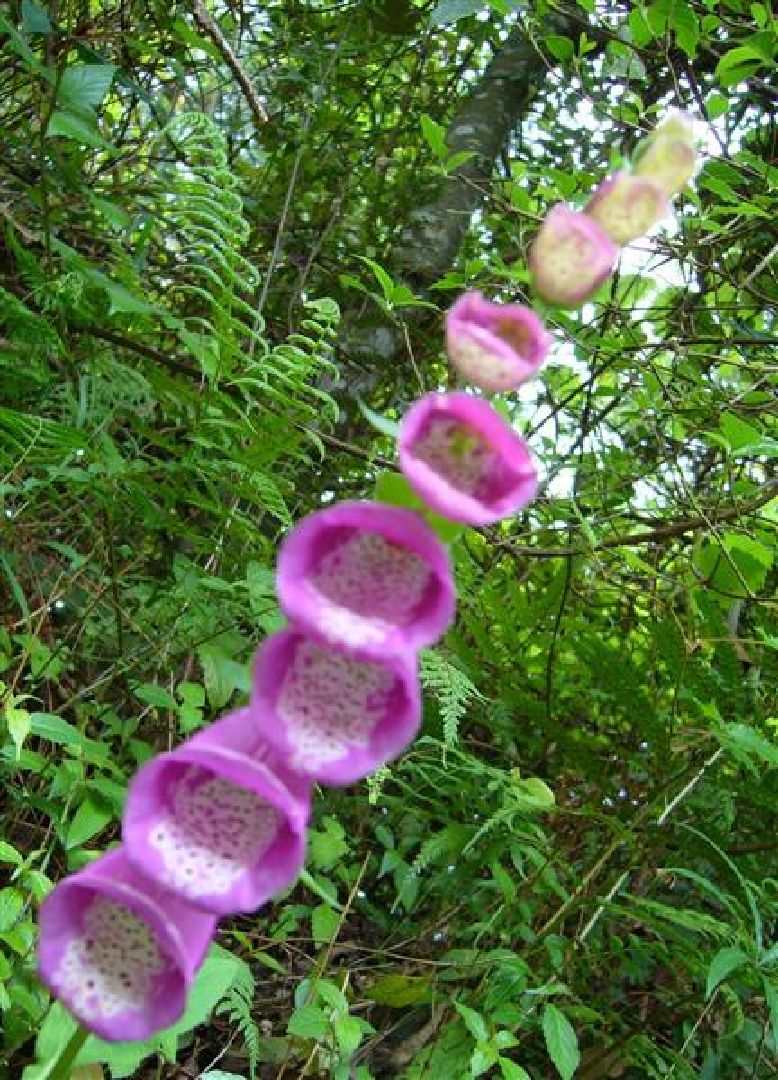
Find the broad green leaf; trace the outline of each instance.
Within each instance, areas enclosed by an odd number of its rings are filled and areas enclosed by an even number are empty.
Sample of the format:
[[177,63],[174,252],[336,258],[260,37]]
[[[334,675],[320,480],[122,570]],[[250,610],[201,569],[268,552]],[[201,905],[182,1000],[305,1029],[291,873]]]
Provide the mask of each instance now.
[[576,1033],[569,1021],[562,1011],[552,1003],[548,1003],[544,1008],[542,1022],[542,1027],[547,1049],[553,1063],[563,1080],[569,1080],[574,1074],[580,1062],[580,1056]]
[[542,38],[542,42],[551,54],[556,59],[564,63],[574,58],[575,54],[575,45],[569,38],[557,35],[549,35]]
[[311,912],[311,922],[312,934],[315,944],[319,946],[331,940],[337,932],[341,921],[340,914],[327,904],[320,904]]
[[330,1024],[324,1013],[317,1007],[313,1005],[302,1005],[293,1012],[286,1029],[290,1035],[322,1041],[327,1038],[330,1030]]
[[66,107],[71,106],[78,110],[94,108],[101,104],[113,81],[117,68],[112,64],[77,64],[66,68],[62,75],[59,85],[59,99]]
[[98,132],[96,118],[75,113],[71,111],[56,110],[50,118],[46,131],[47,136],[52,137],[58,136],[86,146],[102,149],[110,149],[110,145]]
[[78,808],[67,829],[65,840],[65,849],[70,850],[80,847],[97,834],[103,830],[107,824],[113,820],[113,812],[101,802],[98,802],[87,796]]
[[0,839],[0,862],[16,866],[20,866],[24,861],[24,857],[7,841]]
[[397,974],[387,974],[379,979],[365,991],[365,996],[379,1004],[397,1008],[405,1008],[409,1006],[430,1002],[431,998],[431,985],[428,977]]
[[165,688],[156,684],[144,684],[133,689],[133,694],[141,701],[156,708],[169,709],[175,709],[177,704],[172,694]]
[[750,962],[749,958],[739,947],[729,946],[721,949],[712,960],[707,974],[705,995],[708,999],[715,989],[736,970],[742,967]]
[[34,0],[22,0],[22,31],[26,34],[33,34],[37,33],[47,35],[53,33],[53,28],[48,13],[45,8]]
[[16,923],[23,911],[25,902],[25,897],[21,890],[13,887],[8,887],[0,890],[0,932],[6,932]]
[[485,5],[484,0],[440,0],[430,15],[430,24],[433,28],[450,24],[472,15],[483,9]]
[[342,1053],[348,1057],[352,1056],[359,1046],[362,1039],[362,1026],[359,1019],[349,1015],[345,1015],[336,1019],[333,1025],[336,1039]]

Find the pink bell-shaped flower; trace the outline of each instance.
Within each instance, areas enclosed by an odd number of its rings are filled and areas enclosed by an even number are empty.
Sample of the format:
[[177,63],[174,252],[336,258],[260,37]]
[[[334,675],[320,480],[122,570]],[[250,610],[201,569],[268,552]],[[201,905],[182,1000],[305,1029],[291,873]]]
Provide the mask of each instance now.
[[455,589],[446,549],[417,513],[401,508],[368,501],[343,502],[309,515],[292,530],[280,548],[277,570],[277,588],[280,605],[288,618],[311,636],[365,658],[380,659],[429,645],[441,636],[455,616]]
[[662,188],[647,177],[633,175],[627,172],[620,172],[602,182],[597,188],[585,209],[586,215],[598,224],[615,243],[623,246],[644,235],[659,221],[670,213],[670,204]]
[[320,643],[290,627],[270,637],[260,649],[255,659],[252,715],[259,732],[294,769],[330,784],[354,783],[399,754],[415,736],[420,722],[420,699],[415,656],[405,653],[380,661],[364,659]]
[[674,113],[666,120],[638,147],[633,164],[633,174],[649,179],[659,186],[669,197],[683,189],[694,173],[697,162],[697,155],[694,145],[694,130],[691,118],[682,113]]
[[487,402],[464,392],[427,394],[414,404],[402,421],[398,443],[401,469],[414,490],[431,508],[449,519],[473,525],[489,524],[511,515],[534,499],[538,488],[538,475],[535,463],[525,443]]
[[42,904],[39,919],[38,971],[41,979],[88,1030],[108,1041],[140,1041],[173,1024],[182,1015],[193,978],[202,962],[216,926],[216,919],[143,878],[132,866],[119,847],[58,884]]
[[502,392],[516,388],[533,376],[545,360],[552,340],[540,318],[530,308],[515,304],[501,304],[488,301],[477,291],[469,291],[459,298],[448,312],[446,320],[447,351],[452,363],[468,382],[488,392]]
[[305,831],[310,811],[310,783],[286,768],[258,734],[249,710],[244,708],[207,727],[172,752],[160,755],[144,765],[131,781],[123,821],[123,838],[128,858],[146,876],[200,908],[222,915],[255,910],[273,894],[291,885],[303,866],[305,854]]
[[576,306],[587,300],[610,275],[618,255],[619,248],[600,226],[588,216],[559,203],[549,211],[531,247],[528,258],[529,267],[536,290],[548,302],[564,306]]

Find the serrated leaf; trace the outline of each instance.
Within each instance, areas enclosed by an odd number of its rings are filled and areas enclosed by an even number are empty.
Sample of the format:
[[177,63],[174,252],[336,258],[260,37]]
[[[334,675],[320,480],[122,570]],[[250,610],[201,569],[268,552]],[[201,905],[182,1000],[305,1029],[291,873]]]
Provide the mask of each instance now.
[[8,731],[15,748],[15,757],[19,760],[24,743],[31,729],[31,714],[25,709],[11,705],[7,705],[4,716]]
[[569,1021],[562,1011],[554,1005],[550,1003],[545,1006],[543,1014],[542,1027],[547,1049],[553,1063],[563,1080],[569,1080],[574,1074],[580,1062],[580,1055],[576,1033]]
[[155,684],[143,684],[133,690],[133,694],[141,701],[156,708],[171,709],[176,709],[176,701],[170,692],[165,688]]
[[311,924],[312,934],[315,944],[319,946],[326,942],[330,942],[337,932],[340,925],[340,916],[333,908],[326,904],[320,904],[311,912]]
[[504,1057],[499,1057],[499,1064],[504,1080],[531,1080],[528,1073],[520,1066],[511,1060]]
[[303,1005],[295,1010],[290,1019],[287,1028],[288,1034],[303,1038],[311,1038],[319,1041],[325,1039],[329,1033],[330,1027],[328,1019],[320,1009],[313,1005]]
[[489,1035],[488,1028],[485,1021],[481,1015],[473,1009],[459,1002],[455,1002],[455,1008],[462,1018],[469,1032],[477,1042],[487,1042]]
[[723,947],[712,960],[707,974],[705,997],[709,998],[714,990],[732,973],[749,962],[749,958],[739,947]]
[[347,1057],[351,1057],[359,1046],[362,1039],[362,1027],[358,1018],[348,1015],[337,1018],[333,1026],[336,1039],[342,1053]]
[[403,1008],[431,1001],[431,986],[429,978],[425,976],[409,976],[397,974],[392,974],[381,977],[369,988],[364,992],[367,998],[379,1004],[397,1008]]

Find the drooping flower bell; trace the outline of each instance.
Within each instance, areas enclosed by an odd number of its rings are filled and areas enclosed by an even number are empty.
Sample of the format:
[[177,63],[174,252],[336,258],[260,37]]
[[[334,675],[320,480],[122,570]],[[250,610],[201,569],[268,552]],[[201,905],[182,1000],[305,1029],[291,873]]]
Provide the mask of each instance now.
[[585,214],[599,225],[614,242],[623,246],[644,235],[659,221],[670,213],[670,204],[662,188],[648,177],[634,175],[627,172],[620,172],[606,179],[599,185],[585,209]]
[[511,515],[534,499],[538,488],[537,468],[526,444],[487,402],[464,392],[427,394],[414,404],[401,423],[398,443],[401,468],[414,490],[431,508],[449,519],[473,525],[489,524]]
[[488,392],[502,392],[516,388],[533,376],[545,360],[552,340],[540,318],[530,308],[515,304],[501,304],[488,301],[477,291],[469,291],[459,298],[448,312],[446,320],[447,351],[452,363],[468,382]]
[[669,197],[682,190],[694,174],[697,162],[697,155],[694,144],[694,130],[691,118],[682,113],[675,113],[669,117],[645,140],[638,147],[633,164],[633,174],[653,180]]
[[368,501],[343,502],[308,515],[291,531],[280,548],[277,569],[277,591],[280,604],[287,617],[310,635],[336,647],[346,647],[359,657],[379,659],[428,646],[440,637],[454,618],[455,590],[447,551],[417,512]]
[[189,988],[202,962],[216,926],[216,917],[201,911],[140,876],[119,847],[58,884],[42,904],[39,917],[38,971],[41,979],[88,1030],[109,1041],[142,1040],[174,1023],[183,1012]]
[[145,875],[199,907],[221,915],[255,910],[274,893],[290,886],[303,866],[305,852],[305,830],[310,811],[310,784],[285,766],[256,731],[249,709],[242,709],[207,727],[172,752],[160,755],[145,764],[131,781],[123,821],[123,838],[128,857]]
[[548,302],[564,306],[576,306],[587,300],[610,275],[618,255],[619,248],[601,227],[587,215],[560,203],[549,211],[529,251],[528,264],[536,290]]
[[292,628],[270,636],[257,653],[254,670],[254,690],[250,709],[258,730],[296,770],[333,785],[358,781],[405,749],[418,730],[421,708],[415,656],[405,653],[380,661],[363,659],[316,641]]

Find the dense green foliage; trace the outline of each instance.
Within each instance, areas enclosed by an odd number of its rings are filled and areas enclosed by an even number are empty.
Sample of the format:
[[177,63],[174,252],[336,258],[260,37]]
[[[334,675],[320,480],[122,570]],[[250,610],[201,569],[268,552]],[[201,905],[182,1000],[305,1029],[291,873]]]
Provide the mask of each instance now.
[[[775,111],[776,22],[764,2],[671,0],[616,5],[394,0],[227,0],[214,4],[14,0],[0,12],[0,692],[0,1076],[42,1079],[73,1027],[34,979],[35,907],[53,883],[116,839],[126,781],[140,763],[245,699],[251,651],[280,621],[272,590],[275,546],[290,523],[325,500],[371,494],[394,449],[357,403],[394,418],[424,389],[448,384],[440,312],[467,286],[504,299],[526,296],[525,243],[552,202],[580,200],[671,104],[696,111],[708,139],[699,176],[677,204],[679,223],[630,249],[617,276],[582,313],[547,313],[558,344],[540,379],[503,403],[542,459],[547,481],[540,500],[512,522],[454,540],[461,608],[455,629],[424,659],[425,731],[403,758],[361,786],[318,792],[307,872],[293,891],[256,916],[225,922],[183,1023],[148,1048],[87,1046],[81,1060],[103,1062],[107,1076],[510,1078],[770,1078],[778,1068],[778,709],[776,702],[776,244],[778,133]],[[378,491],[398,496],[385,471]]]

